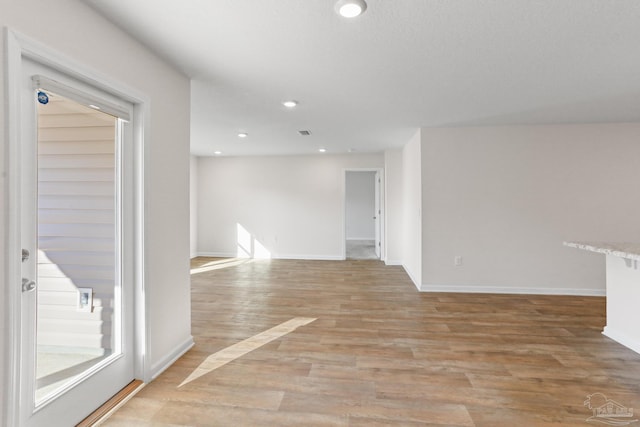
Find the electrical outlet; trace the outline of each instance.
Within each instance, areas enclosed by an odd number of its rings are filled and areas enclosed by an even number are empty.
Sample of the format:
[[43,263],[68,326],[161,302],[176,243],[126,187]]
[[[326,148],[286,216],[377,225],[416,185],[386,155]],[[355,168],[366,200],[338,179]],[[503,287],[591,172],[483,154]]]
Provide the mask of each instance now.
[[93,312],[93,288],[78,288],[78,292],[77,311],[86,312]]
[[462,256],[455,256],[454,259],[454,266],[461,266],[463,262]]

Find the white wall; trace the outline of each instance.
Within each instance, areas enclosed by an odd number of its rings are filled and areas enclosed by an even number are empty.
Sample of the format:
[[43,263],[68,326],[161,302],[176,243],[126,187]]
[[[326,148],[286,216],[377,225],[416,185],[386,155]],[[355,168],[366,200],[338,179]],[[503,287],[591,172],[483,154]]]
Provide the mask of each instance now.
[[403,185],[402,181],[403,175],[403,154],[402,150],[388,150],[384,152],[385,169],[384,180],[385,192],[385,245],[386,253],[384,257],[386,265],[401,265],[403,256]]
[[404,147],[402,153],[402,198],[403,214],[402,265],[418,288],[422,282],[422,250],[423,246],[422,217],[422,207],[421,150],[421,131],[419,130]]
[[275,258],[341,259],[344,255],[344,170],[350,168],[375,168],[383,166],[383,154],[319,155],[305,156],[241,157],[200,157],[198,168],[198,252],[203,255],[236,256],[238,248],[238,223]]
[[190,229],[190,254],[191,258],[197,256],[197,242],[198,236],[197,209],[198,205],[197,201],[198,193],[198,158],[195,156],[191,156],[190,159]]
[[[149,327],[150,333],[148,355],[152,369],[159,369],[190,341],[189,240],[189,138],[190,92],[188,79],[116,27],[100,17],[88,7],[76,0],[63,0],[52,2],[43,0],[5,1],[1,4],[0,27],[7,26],[114,80],[126,85],[147,96],[150,101],[150,107],[145,174],[146,186],[146,289],[148,293]],[[0,213],[2,222],[6,225],[6,154],[3,149],[0,155],[1,179],[0,192],[4,207]],[[8,351],[4,312],[0,315],[3,355]],[[5,129],[5,104],[0,102],[0,128]],[[0,271],[6,271],[4,265],[7,247],[4,243],[0,255]],[[0,54],[4,62],[5,37],[3,32],[0,42]],[[3,277],[2,294],[6,295],[8,286]],[[0,98],[5,99],[5,84],[0,87]],[[5,83],[4,66],[0,70],[0,79]],[[4,227],[0,234],[0,240],[6,243]],[[1,136],[3,148],[7,146],[4,131]],[[4,378],[0,378],[0,384],[6,384]],[[0,361],[4,368],[6,358]],[[6,298],[2,298],[4,311]]]
[[606,303],[607,323],[603,332],[607,336],[639,353],[640,349],[640,313],[638,309],[638,302],[640,298],[640,268],[638,260],[624,259],[616,256],[606,255],[606,271],[607,293]]
[[[640,124],[601,124],[591,125],[490,127],[446,129],[422,129],[423,265],[422,290],[458,290],[597,294],[603,292],[605,280],[604,259],[562,246],[564,240],[612,241],[635,241],[640,235],[640,193],[636,190],[640,179]],[[454,256],[463,256],[463,266],[454,267]]]
[[376,172],[370,171],[347,171],[345,180],[346,224],[346,240],[375,240],[375,180]]

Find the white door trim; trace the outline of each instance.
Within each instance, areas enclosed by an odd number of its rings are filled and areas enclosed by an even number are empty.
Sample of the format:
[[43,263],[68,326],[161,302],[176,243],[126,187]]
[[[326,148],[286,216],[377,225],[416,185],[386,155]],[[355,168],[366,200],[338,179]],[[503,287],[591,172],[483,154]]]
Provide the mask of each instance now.
[[145,95],[91,69],[13,30],[5,28],[6,50],[5,62],[6,126],[7,146],[5,150],[7,168],[5,207],[7,215],[5,226],[6,236],[5,274],[4,281],[6,298],[4,302],[7,315],[7,336],[4,344],[6,365],[2,367],[5,371],[6,388],[9,392],[4,394],[5,417],[0,422],[6,426],[17,425],[19,418],[20,343],[21,319],[21,290],[19,285],[21,280],[21,247],[20,234],[21,216],[19,198],[21,189],[20,134],[21,119],[20,114],[20,81],[22,73],[22,58],[28,58],[134,104],[133,124],[136,177],[134,186],[135,212],[135,256],[134,325],[135,361],[134,372],[136,377],[147,383],[150,379],[150,371],[146,358],[148,345],[147,320],[147,297],[144,280],[146,275],[144,221],[145,172],[144,168],[148,154],[146,149],[150,114],[150,102]]
[[380,207],[380,211],[381,211],[379,220],[380,224],[380,260],[384,261],[386,260],[385,217],[385,188],[384,168],[343,168],[342,191],[342,223],[341,238],[342,260],[346,260],[346,188],[347,172],[378,172],[381,182],[379,187]]

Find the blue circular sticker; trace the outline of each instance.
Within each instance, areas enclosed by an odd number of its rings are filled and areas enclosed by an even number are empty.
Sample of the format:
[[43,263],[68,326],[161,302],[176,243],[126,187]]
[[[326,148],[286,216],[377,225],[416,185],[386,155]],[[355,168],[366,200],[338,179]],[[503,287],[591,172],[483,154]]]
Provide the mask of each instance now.
[[45,92],[41,91],[39,91],[37,95],[38,100],[41,104],[45,105],[49,102],[49,98],[47,94]]

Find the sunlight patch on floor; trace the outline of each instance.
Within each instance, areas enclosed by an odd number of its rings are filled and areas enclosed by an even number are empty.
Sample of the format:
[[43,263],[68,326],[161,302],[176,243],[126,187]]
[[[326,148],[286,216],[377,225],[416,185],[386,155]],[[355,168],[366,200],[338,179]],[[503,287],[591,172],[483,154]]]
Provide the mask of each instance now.
[[207,357],[178,387],[179,388],[207,374],[220,367],[225,365],[266,344],[292,332],[299,327],[306,325],[316,320],[316,318],[297,317],[283,323],[272,328],[224,349]]
[[230,258],[228,259],[214,261],[204,264],[201,266],[194,268],[190,270],[191,275],[197,274],[205,272],[217,270],[240,265],[246,263],[254,261],[248,258]]

